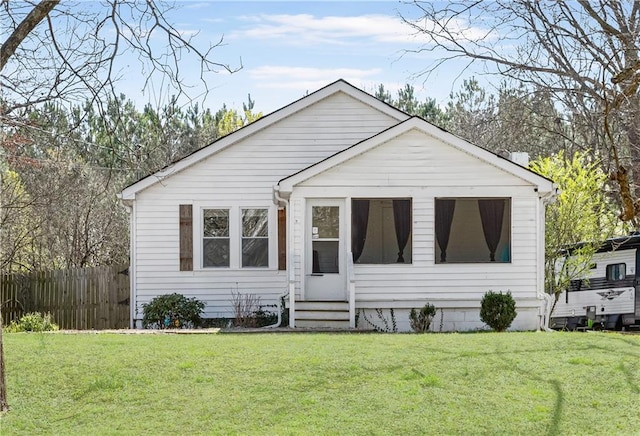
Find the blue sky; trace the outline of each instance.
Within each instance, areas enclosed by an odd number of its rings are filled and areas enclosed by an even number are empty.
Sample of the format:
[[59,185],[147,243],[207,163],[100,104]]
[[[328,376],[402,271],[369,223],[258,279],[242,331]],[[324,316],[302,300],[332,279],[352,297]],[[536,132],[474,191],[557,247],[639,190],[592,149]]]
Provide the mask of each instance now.
[[[416,75],[435,60],[433,52],[426,52],[419,54],[405,53],[404,49],[416,49],[425,42],[400,20],[399,13],[405,15],[415,13],[415,8],[397,1],[364,1],[342,2],[337,1],[285,2],[260,1],[256,2],[178,1],[176,10],[169,13],[169,19],[184,36],[193,35],[198,45],[205,46],[222,38],[225,44],[213,51],[214,60],[243,69],[233,74],[223,72],[206,76],[210,89],[206,100],[196,99],[214,111],[224,103],[233,108],[240,108],[249,93],[256,102],[255,109],[266,114],[283,106],[340,78],[372,93],[380,82],[393,93],[407,82],[413,84],[420,97],[433,97],[442,105],[451,92],[459,89],[464,79],[477,74],[480,70],[466,69],[463,62],[449,63],[427,78]],[[122,91],[137,102],[165,102],[166,95],[157,82],[142,95],[141,91],[143,80],[135,80],[136,74],[133,70],[121,84]],[[182,66],[183,71],[197,72],[197,66],[186,62]],[[191,96],[199,96],[205,89],[197,87],[190,90]],[[191,74],[189,83],[198,85],[197,76]]]

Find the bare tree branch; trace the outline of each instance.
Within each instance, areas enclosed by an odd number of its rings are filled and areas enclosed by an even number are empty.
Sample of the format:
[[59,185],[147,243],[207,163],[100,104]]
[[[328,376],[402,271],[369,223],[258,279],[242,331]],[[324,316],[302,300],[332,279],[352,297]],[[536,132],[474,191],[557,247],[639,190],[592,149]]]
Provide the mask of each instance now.
[[14,55],[17,48],[33,30],[58,4],[61,0],[43,0],[33,8],[33,9],[15,29],[12,33],[2,45],[0,49],[0,71],[2,71],[10,58]]
[[[107,0],[101,5],[95,4],[91,7],[57,0],[42,0],[38,3],[2,1],[4,12],[0,16],[0,26],[9,36],[3,44],[0,56],[0,121],[6,123],[24,117],[25,110],[44,102],[58,102],[68,106],[86,100],[103,113],[105,101],[118,97],[117,84],[125,71],[118,61],[124,53],[136,55],[142,72],[140,80],[144,91],[156,80],[161,80],[168,95],[189,96],[190,90],[197,84],[206,91],[199,96],[206,96],[210,85],[210,74],[222,72],[233,73],[243,66],[236,67],[214,60],[215,49],[223,44],[222,36],[215,42],[202,47],[194,35],[184,34],[169,22],[168,15],[172,7],[159,0]],[[182,66],[188,58],[197,63],[200,69],[199,77],[190,82],[187,76],[192,73]]]
[[[532,91],[543,90],[550,92],[567,113],[571,114],[572,122],[582,125],[583,145],[601,154],[604,167],[613,166],[612,179],[618,183],[622,203],[640,217],[640,165],[640,2],[631,0],[611,1],[606,0],[567,2],[528,0],[498,0],[489,2],[452,1],[447,3],[415,1],[409,2],[417,16],[406,13],[401,17],[414,31],[426,37],[428,43],[412,52],[428,51],[440,54],[438,59],[417,74],[428,78],[443,62],[463,58],[486,67],[487,71],[527,85]],[[625,213],[625,219],[636,221],[634,214]]]

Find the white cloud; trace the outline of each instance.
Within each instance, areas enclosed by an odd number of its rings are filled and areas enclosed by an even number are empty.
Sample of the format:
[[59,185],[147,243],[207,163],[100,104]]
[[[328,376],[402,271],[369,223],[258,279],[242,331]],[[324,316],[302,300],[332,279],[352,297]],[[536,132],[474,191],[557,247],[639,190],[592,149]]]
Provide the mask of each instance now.
[[[431,28],[437,28],[434,23],[417,20],[414,26],[409,25],[396,16],[377,14],[353,16],[327,16],[319,17],[309,14],[264,14],[238,17],[249,25],[245,28],[229,33],[229,38],[252,39],[272,39],[282,43],[293,45],[316,43],[339,45],[368,42],[372,44],[388,43],[393,44],[412,44],[421,45],[431,42],[428,38],[418,30],[422,27]],[[469,40],[474,40],[491,38],[492,34],[483,28],[475,26],[462,19],[449,19],[446,26],[451,32]]]
[[184,2],[181,6],[187,9],[200,9],[207,8],[211,6],[210,2]]
[[291,78],[295,77],[307,79],[316,79],[322,77],[326,77],[328,74],[334,77],[339,76],[358,76],[362,77],[376,74],[380,72],[379,68],[369,69],[343,68],[321,68],[303,67],[275,66],[266,65],[253,69],[249,72],[252,78],[259,79],[287,76]]
[[291,15],[282,14],[278,15],[267,15],[245,16],[240,18],[251,24],[247,28],[230,33],[229,38],[274,39],[282,40],[291,44],[325,43],[330,44],[348,44],[357,39],[359,43],[364,39],[372,43],[395,43],[399,42],[410,43],[414,42],[425,43],[423,39],[412,35],[412,30],[398,18],[385,15],[337,16],[318,17],[308,14]]
[[248,71],[249,75],[257,86],[261,88],[298,90],[302,92],[307,91],[314,91],[340,78],[341,78],[357,86],[362,86],[374,83],[379,83],[374,78],[382,72],[379,68],[366,69],[344,68],[319,68],[266,65]]

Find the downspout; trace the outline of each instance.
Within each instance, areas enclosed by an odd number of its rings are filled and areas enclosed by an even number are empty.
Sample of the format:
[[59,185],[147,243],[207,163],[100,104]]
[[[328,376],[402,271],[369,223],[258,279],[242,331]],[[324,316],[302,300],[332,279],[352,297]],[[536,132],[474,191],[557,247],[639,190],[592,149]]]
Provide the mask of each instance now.
[[[551,313],[551,309],[553,305],[553,297],[545,291],[545,270],[544,266],[546,261],[545,256],[546,222],[545,218],[546,206],[556,201],[558,189],[554,183],[552,191],[540,196],[536,207],[539,219],[539,232],[543,237],[538,239],[538,259],[540,263],[539,271],[540,282],[537,287],[538,298],[544,301],[541,327],[545,332],[554,332],[549,326]],[[539,208],[542,202],[542,210]]]
[[280,327],[282,320],[282,309],[281,302],[283,298],[287,296],[289,292],[285,290],[285,292],[278,295],[277,302],[277,321],[275,324],[264,326],[261,328],[267,329]]
[[[286,217],[286,227],[285,231],[286,235],[286,248],[287,258],[286,262],[287,272],[287,290],[281,294],[278,295],[277,304],[277,313],[278,319],[276,323],[268,326],[262,327],[266,329],[280,327],[282,320],[282,311],[281,300],[288,295],[295,295],[295,289],[291,290],[292,278],[292,267],[291,255],[289,252],[290,240],[289,236],[290,216],[289,200],[281,196],[279,190],[279,186],[276,184],[273,188],[273,194],[277,205],[282,205],[285,207]],[[293,311],[293,305],[290,303],[290,323],[291,321],[291,315]]]

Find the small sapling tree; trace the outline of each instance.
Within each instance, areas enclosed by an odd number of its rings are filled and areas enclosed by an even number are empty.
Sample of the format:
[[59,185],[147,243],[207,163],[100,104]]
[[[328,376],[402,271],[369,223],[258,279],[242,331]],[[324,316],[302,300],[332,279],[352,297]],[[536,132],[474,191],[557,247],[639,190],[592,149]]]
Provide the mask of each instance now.
[[[583,277],[590,267],[592,257],[600,245],[601,241],[612,235],[619,221],[612,206],[607,197],[605,186],[607,179],[598,162],[591,158],[589,152],[576,153],[570,158],[561,152],[552,156],[531,161],[530,168],[541,175],[550,178],[557,184],[560,191],[556,201],[546,206],[545,251],[545,291],[552,296],[551,314],[561,293],[569,287],[571,281]],[[574,247],[569,257],[566,250],[569,247]]]
[[419,311],[414,308],[411,311],[409,317],[411,327],[415,332],[420,333],[424,333],[428,331],[431,323],[436,313],[436,309],[435,306],[427,302]]

